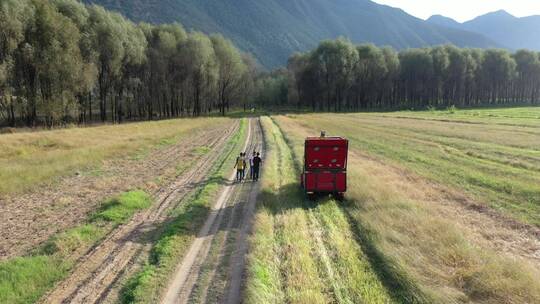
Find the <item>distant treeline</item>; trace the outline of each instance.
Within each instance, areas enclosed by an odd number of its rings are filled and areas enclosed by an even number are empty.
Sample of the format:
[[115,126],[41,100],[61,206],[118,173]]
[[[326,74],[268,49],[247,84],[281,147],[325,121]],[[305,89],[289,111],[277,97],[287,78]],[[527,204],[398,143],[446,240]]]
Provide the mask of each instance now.
[[424,109],[429,107],[506,105],[519,104],[538,104],[540,99],[540,54],[532,51],[522,50],[513,53],[498,49],[462,49],[452,46],[441,46],[429,48],[404,50],[399,53],[388,47],[381,48],[371,45],[354,45],[345,39],[338,39],[334,41],[323,41],[314,51],[293,55],[289,60],[287,68],[271,72],[263,81],[266,85],[258,92],[257,99],[263,105],[275,104],[299,107],[322,111],[350,111],[366,109]]
[[187,33],[180,24],[159,25],[135,24],[118,14],[110,12],[98,6],[86,6],[75,0],[0,0],[0,125],[54,126],[58,124],[153,119],[200,115],[218,111],[223,114],[231,107],[255,102],[264,107],[279,105],[289,107],[293,106],[321,111],[348,111],[366,109],[391,109],[457,106],[506,105],[538,103],[540,98],[540,53],[523,50],[512,53],[502,50],[461,49],[451,46],[406,50],[398,53],[391,48],[379,48],[372,45],[354,45],[346,40],[324,41],[313,51],[291,56],[287,68],[262,75],[256,71],[256,62],[251,56],[241,53],[230,41],[219,35],[208,36],[198,32]]
[[233,102],[240,103],[252,98],[255,60],[241,52],[228,40],[219,35],[208,36],[198,32],[188,33],[178,24],[163,25],[135,24],[116,14],[97,6],[86,6],[75,0],[0,0],[0,124],[33,126],[37,124],[55,125],[68,122],[83,123],[93,120],[119,122],[129,119],[147,119],[176,117],[186,115],[196,116],[213,111],[226,112]]

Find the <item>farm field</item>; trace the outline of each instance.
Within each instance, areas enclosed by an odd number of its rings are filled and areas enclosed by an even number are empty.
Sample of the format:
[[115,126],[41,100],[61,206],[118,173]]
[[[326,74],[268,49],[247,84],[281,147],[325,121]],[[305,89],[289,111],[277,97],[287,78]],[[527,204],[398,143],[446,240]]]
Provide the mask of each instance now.
[[[539,172],[540,148],[538,109],[510,109],[504,110],[455,111],[354,114],[317,114],[274,116],[269,124],[276,134],[269,138],[283,138],[274,144],[273,165],[280,169],[268,168],[253,237],[246,294],[249,303],[256,303],[261,298],[273,302],[309,303],[346,302],[389,303],[455,303],[468,302],[491,303],[537,303],[540,299],[540,245],[538,225]],[[345,203],[340,203],[327,199],[314,203],[307,202],[298,189],[297,174],[302,163],[303,139],[309,135],[316,135],[322,129],[328,134],[348,137],[351,142],[349,165],[349,191]],[[272,172],[281,178],[269,176]]]
[[[0,140],[7,145],[2,145],[2,161],[19,170],[13,179],[17,180],[20,175],[31,175],[34,170],[51,170],[54,174],[32,184],[23,178],[18,179],[17,184],[23,186],[19,191],[7,191],[0,198],[2,240],[0,244],[0,303],[28,303],[36,300],[75,269],[91,274],[90,267],[100,267],[99,259],[123,250],[109,246],[133,241],[134,230],[144,221],[148,221],[146,230],[165,218],[157,216],[181,200],[191,187],[186,186],[205,177],[214,163],[212,154],[223,149],[233,135],[238,133],[238,120],[224,118],[176,120],[78,129],[72,129],[3,135]],[[143,254],[145,250],[129,251],[122,254],[137,256]],[[25,151],[18,155],[8,151]],[[36,145],[45,141],[49,143],[45,146]],[[95,248],[98,243],[102,251]]]
[[[32,169],[48,172],[37,181],[16,177],[10,186],[2,189],[2,233],[0,267],[0,303],[405,303],[540,303],[540,108],[513,108],[380,113],[266,115],[251,117],[187,119],[103,127],[0,135],[2,161],[12,166],[2,174],[32,175]],[[329,197],[309,200],[300,188],[298,175],[302,169],[305,137],[318,135],[320,131],[349,138],[348,191],[343,202]],[[261,182],[234,182],[234,163],[239,151],[260,151],[264,157]]]
[[190,160],[207,150],[209,144],[221,137],[228,127],[232,127],[235,121],[228,119],[188,119],[143,123],[136,123],[117,126],[106,126],[8,134],[0,136],[0,220],[0,227],[3,235],[0,244],[0,255],[2,259],[22,252],[32,246],[47,239],[53,233],[74,224],[96,208],[105,200],[121,192],[140,187],[157,188],[159,184],[187,169]]
[[87,169],[94,169],[105,160],[126,157],[134,157],[141,158],[153,147],[170,145],[192,133],[204,132],[208,127],[217,126],[226,122],[222,119],[195,119],[169,120],[156,122],[146,122],[83,128],[74,128],[49,131],[25,132],[0,135],[0,179],[4,182],[0,183],[0,195],[22,192],[34,188],[38,185],[47,184],[57,181],[57,178]]
[[401,112],[390,114],[368,114],[307,116],[300,120],[304,126],[323,128],[334,134],[342,134],[351,139],[352,146],[368,155],[376,157],[388,163],[401,165],[420,175],[463,190],[477,199],[521,222],[540,227],[540,155],[540,109],[530,108],[524,110],[518,109],[498,110],[476,110],[452,112],[445,111],[425,112]]

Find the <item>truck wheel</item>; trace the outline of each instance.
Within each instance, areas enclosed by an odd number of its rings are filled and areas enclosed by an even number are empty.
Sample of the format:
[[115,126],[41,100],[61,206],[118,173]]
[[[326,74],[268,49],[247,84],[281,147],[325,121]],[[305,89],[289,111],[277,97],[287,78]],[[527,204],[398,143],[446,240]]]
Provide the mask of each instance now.
[[336,192],[337,193],[333,193],[333,195],[334,199],[340,202],[343,202],[345,198],[344,197],[344,193],[340,193]]

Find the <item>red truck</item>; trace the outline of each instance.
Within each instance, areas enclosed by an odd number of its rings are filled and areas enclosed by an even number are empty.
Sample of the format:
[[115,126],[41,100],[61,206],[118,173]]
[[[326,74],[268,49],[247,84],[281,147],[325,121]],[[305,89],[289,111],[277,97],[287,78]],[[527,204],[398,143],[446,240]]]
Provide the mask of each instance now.
[[301,177],[301,184],[303,188],[308,195],[321,194],[333,194],[341,199],[347,188],[347,172],[348,140],[341,137],[326,137],[323,132],[320,137],[308,137],[305,141],[304,167]]

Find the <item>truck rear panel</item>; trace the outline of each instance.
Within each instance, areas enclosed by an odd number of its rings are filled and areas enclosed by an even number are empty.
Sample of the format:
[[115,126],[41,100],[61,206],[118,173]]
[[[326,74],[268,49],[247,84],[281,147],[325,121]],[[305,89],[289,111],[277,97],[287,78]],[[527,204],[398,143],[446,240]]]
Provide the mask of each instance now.
[[347,162],[348,140],[338,137],[332,137],[330,138],[310,138],[306,139],[305,148],[305,170],[318,169],[337,169],[346,170]]
[[348,140],[340,137],[311,137],[306,139],[305,144],[304,167],[304,171],[301,177],[301,183],[307,193],[344,193],[347,189],[347,182],[346,175],[348,148]]
[[306,192],[313,193],[319,193],[323,192],[334,193],[343,193],[347,191],[346,172],[319,171],[312,172],[306,171],[302,176],[304,188]]

